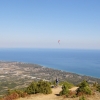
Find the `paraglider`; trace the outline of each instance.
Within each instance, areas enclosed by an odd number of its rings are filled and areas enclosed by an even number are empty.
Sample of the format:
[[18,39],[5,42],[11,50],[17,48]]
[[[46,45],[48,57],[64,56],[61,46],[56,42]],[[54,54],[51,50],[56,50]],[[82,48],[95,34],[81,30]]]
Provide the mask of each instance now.
[[60,40],[58,40],[59,45],[60,44]]

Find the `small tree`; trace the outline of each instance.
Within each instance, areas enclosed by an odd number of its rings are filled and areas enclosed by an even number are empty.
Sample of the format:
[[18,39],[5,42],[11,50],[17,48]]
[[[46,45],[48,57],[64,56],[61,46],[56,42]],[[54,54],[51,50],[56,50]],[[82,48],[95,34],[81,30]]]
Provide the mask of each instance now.
[[67,85],[68,89],[72,88],[74,85],[73,84],[66,81],[62,82],[60,82],[60,85],[64,85],[63,84]]
[[27,92],[29,94],[34,94],[38,93],[38,89],[37,84],[36,82],[33,82],[27,87],[25,92]]
[[84,96],[83,96],[78,99],[80,100],[86,100]]
[[52,93],[50,83],[45,81],[39,81],[37,85],[38,89],[38,91],[39,93],[48,94]]
[[62,91],[58,94],[63,95],[68,95],[69,94],[69,90],[66,84],[65,83],[62,87]]
[[80,82],[82,83],[80,84],[78,89],[77,92],[78,96],[80,93],[80,95],[85,94],[89,94],[90,95],[91,94],[91,90],[88,83],[86,81],[82,81],[84,82]]
[[33,82],[27,87],[25,92],[27,92],[29,94],[34,94],[38,93],[49,94],[53,91],[51,91],[50,83],[45,81],[38,81],[40,82],[35,83],[37,82]]

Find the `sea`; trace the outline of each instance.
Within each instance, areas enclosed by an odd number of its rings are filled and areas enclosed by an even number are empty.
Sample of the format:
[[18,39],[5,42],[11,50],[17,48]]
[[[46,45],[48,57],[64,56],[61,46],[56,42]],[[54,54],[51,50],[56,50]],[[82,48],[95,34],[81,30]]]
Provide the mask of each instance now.
[[14,48],[9,48],[11,49],[0,49],[0,61],[19,62],[35,64],[37,64],[42,66],[51,68],[60,70],[68,72],[76,73],[82,75],[92,76],[93,77],[100,78],[100,50],[90,50],[74,49],[45,49],[37,48],[39,49],[33,48],[28,49],[26,48],[16,48],[18,49]]

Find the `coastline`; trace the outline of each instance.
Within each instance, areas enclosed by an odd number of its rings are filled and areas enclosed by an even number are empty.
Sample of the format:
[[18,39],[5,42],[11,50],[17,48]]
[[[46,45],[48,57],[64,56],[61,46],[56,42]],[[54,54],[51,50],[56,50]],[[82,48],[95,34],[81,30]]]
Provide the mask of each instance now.
[[30,63],[35,64],[33,63],[40,65],[55,69],[57,69],[69,72],[76,73],[81,75],[85,75],[89,76],[96,77],[100,78],[100,51],[98,50],[77,50],[61,49],[26,49],[22,48],[24,49],[0,49],[0,60],[6,61],[10,61],[21,62]]
[[55,68],[42,65],[38,64],[25,62],[13,61],[8,61],[0,60],[0,63],[14,63],[27,64],[35,65],[39,66],[43,68],[49,68],[50,69],[59,71],[64,72],[75,74],[80,76],[84,76],[89,77],[100,79],[99,77],[92,76],[79,73],[77,73],[69,71],[59,69]]
[[[3,91],[0,91],[0,94],[6,93],[6,90],[10,88],[11,89],[15,89],[22,88],[26,87],[33,81],[43,80],[52,82],[55,81],[55,80],[57,76],[60,82],[65,81],[67,81],[74,84],[75,85],[76,85],[83,81],[84,80],[85,80],[92,84],[95,83],[95,82],[100,84],[100,79],[98,78],[96,78],[88,76],[84,76],[74,73],[64,71],[51,68],[45,67],[40,65],[27,63],[21,62],[14,62],[16,61],[10,62],[0,61],[0,85],[1,83],[0,89]],[[6,88],[5,86],[6,83]]]

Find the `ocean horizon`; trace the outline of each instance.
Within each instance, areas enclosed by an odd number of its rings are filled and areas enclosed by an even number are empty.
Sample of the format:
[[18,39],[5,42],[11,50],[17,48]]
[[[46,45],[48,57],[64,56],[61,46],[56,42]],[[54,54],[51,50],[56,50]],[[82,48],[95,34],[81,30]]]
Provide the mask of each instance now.
[[0,49],[0,61],[8,61],[13,62],[11,61],[18,62],[22,62],[27,63],[36,64],[47,67],[60,70],[68,72],[76,73],[77,74],[90,76],[100,78],[100,50],[87,50],[71,49],[37,49],[31,48],[33,49],[28,49],[22,48],[24,49]]

